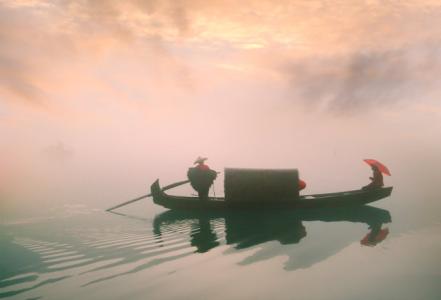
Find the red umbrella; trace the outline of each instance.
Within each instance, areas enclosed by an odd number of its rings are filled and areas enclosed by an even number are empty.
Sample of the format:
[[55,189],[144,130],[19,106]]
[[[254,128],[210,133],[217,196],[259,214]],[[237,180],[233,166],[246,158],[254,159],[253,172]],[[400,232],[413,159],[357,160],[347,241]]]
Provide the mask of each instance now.
[[391,176],[391,174],[389,170],[385,165],[378,161],[374,159],[363,159],[365,160],[363,161],[372,166],[376,166],[379,170],[381,172],[389,176]]

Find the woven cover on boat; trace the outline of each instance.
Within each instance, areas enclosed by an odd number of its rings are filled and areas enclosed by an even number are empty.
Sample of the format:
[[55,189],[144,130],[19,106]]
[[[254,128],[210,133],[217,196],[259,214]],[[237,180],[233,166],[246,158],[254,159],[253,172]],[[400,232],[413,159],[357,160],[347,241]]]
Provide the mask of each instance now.
[[224,184],[225,196],[226,201],[234,202],[271,201],[269,202],[297,199],[299,195],[298,186],[299,177],[297,169],[248,169],[226,168],[225,171],[225,180]]

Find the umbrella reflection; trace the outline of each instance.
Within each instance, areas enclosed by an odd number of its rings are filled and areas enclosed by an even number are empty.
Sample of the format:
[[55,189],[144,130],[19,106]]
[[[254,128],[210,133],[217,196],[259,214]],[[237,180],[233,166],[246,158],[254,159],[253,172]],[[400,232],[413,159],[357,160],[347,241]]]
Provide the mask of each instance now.
[[369,233],[360,241],[360,245],[361,244],[365,246],[369,246],[372,247],[385,240],[389,233],[389,229],[387,228],[381,228],[381,225],[376,225],[371,228],[371,229]]

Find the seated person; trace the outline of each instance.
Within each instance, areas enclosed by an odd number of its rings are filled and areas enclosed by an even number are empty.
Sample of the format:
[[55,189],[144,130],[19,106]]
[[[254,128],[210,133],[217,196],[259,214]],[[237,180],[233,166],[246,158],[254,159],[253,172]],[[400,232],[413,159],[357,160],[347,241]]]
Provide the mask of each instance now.
[[373,176],[371,178],[370,176],[371,183],[363,187],[362,186],[362,190],[367,190],[371,189],[380,188],[384,186],[383,179],[383,175],[375,165],[372,165],[371,167],[373,172]]

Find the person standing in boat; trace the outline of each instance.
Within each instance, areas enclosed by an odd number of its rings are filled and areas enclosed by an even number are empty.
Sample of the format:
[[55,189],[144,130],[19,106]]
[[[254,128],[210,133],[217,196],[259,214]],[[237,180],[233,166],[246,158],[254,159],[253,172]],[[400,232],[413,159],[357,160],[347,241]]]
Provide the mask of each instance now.
[[189,178],[191,185],[198,193],[199,199],[204,201],[208,200],[208,195],[210,186],[212,185],[217,176],[217,171],[211,170],[209,166],[204,163],[208,159],[205,157],[198,157],[195,161],[196,166],[188,169],[187,176]]
[[380,171],[377,166],[373,165],[371,165],[372,171],[373,171],[373,175],[374,176],[370,177],[371,183],[363,187],[362,186],[362,190],[367,190],[372,189],[379,188],[384,186],[383,177],[382,173]]

